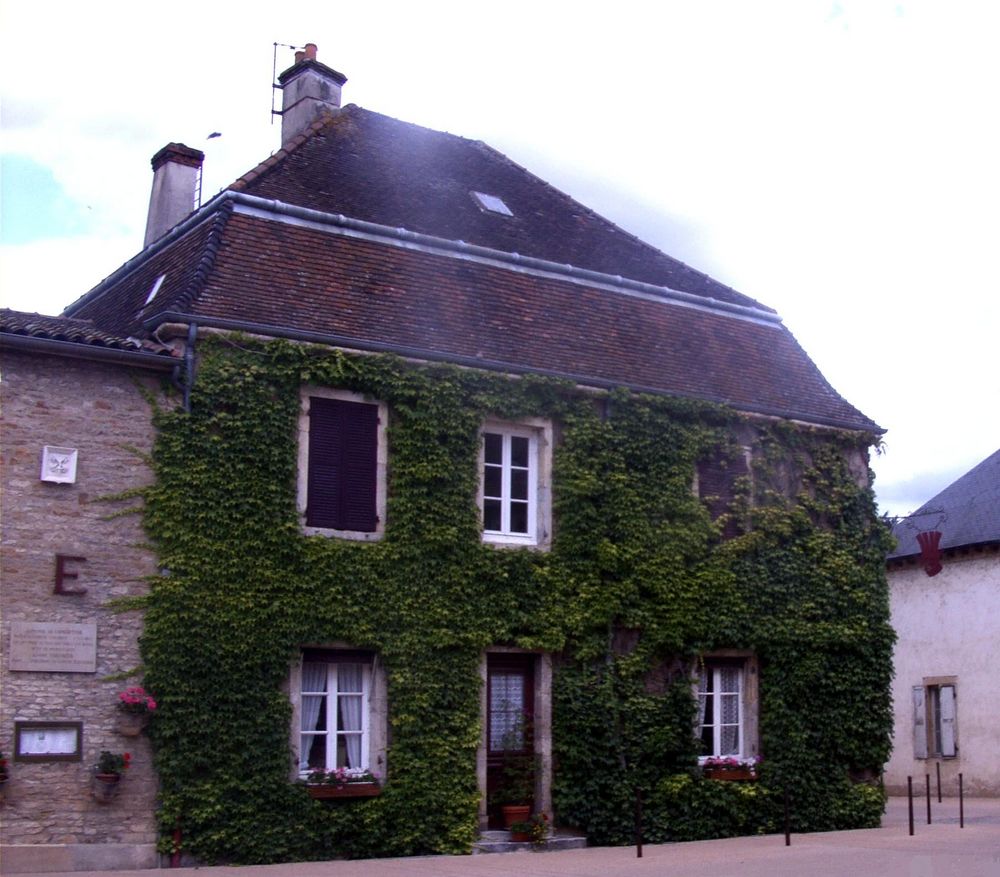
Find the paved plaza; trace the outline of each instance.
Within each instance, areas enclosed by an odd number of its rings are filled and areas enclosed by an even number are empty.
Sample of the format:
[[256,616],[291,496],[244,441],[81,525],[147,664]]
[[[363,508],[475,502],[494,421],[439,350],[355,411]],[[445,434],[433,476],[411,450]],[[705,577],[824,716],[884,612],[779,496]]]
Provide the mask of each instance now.
[[[868,877],[1000,877],[1000,799],[967,799],[965,803],[965,827],[960,829],[958,799],[945,799],[941,805],[932,798],[932,824],[927,826],[925,799],[915,800],[915,835],[909,837],[906,799],[892,797],[880,829],[792,835],[790,847],[785,846],[783,834],[677,844],[645,846],[643,858],[637,858],[635,848],[596,847],[558,852],[521,852],[501,855],[445,856],[241,867],[181,868],[170,871],[176,877],[437,877],[561,877],[736,877]],[[157,871],[103,872],[104,877],[152,877]],[[96,877],[92,872],[72,872],[72,877]],[[34,872],[49,877],[58,877],[54,872]]]

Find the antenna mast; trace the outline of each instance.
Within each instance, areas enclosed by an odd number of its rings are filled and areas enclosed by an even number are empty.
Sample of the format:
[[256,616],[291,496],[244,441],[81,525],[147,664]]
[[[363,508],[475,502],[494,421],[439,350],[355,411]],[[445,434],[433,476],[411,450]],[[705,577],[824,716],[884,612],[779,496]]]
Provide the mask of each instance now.
[[300,50],[304,48],[288,44],[273,42],[273,49],[272,80],[271,124],[274,125],[274,116],[281,116],[283,111],[275,109],[275,91],[281,90],[282,86],[277,81],[277,74],[276,70],[277,64],[277,49],[279,46],[295,50]]

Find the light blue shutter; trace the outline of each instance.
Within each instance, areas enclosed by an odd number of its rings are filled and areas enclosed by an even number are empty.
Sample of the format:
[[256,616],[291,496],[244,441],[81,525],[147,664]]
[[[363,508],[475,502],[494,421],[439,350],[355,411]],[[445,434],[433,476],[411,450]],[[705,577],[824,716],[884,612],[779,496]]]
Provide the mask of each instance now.
[[912,692],[913,698],[913,740],[914,758],[927,759],[926,709],[925,702],[925,691],[923,686],[913,686]]
[[956,743],[955,724],[956,710],[955,687],[951,685],[944,685],[939,688],[940,710],[940,748],[942,757],[954,757],[956,753]]

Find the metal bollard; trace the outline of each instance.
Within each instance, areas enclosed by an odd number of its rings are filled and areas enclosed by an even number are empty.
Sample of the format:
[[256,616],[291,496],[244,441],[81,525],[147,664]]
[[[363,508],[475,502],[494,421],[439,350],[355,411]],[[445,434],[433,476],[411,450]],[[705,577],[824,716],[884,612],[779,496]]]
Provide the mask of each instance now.
[[783,795],[784,809],[785,847],[790,846],[790,794],[787,786],[785,786]]
[[907,776],[908,800],[909,833],[910,837],[914,835],[914,821],[913,798],[912,776]]
[[925,773],[926,785],[926,799],[927,821],[928,826],[932,823],[931,812],[931,792],[930,775]]
[[959,782],[959,797],[960,819],[960,828],[964,828],[964,805],[963,782],[963,774],[960,772],[958,776]]
[[941,771],[940,762],[936,762],[936,769],[937,791],[937,800],[939,804],[942,803],[941,780]]
[[642,830],[642,799],[640,790],[636,790],[635,813],[635,828],[636,854],[637,858],[642,858],[643,854],[642,845],[643,845]]

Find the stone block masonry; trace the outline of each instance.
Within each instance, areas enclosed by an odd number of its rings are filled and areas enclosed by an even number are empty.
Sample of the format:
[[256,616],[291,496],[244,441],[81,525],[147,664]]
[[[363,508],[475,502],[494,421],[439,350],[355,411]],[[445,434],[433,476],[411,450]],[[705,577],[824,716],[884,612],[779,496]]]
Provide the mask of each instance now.
[[[140,860],[147,866],[154,864],[156,783],[147,737],[123,737],[115,731],[117,693],[140,678],[108,679],[139,667],[140,612],[114,613],[106,607],[110,599],[144,594],[157,567],[137,514],[116,514],[128,509],[139,510],[141,499],[110,501],[103,498],[151,483],[153,475],[142,456],[151,452],[154,435],[150,407],[139,388],[161,395],[160,377],[121,366],[5,349],[0,367],[2,402],[2,476],[2,641],[0,745],[10,764],[0,823],[0,842],[4,845],[5,870],[44,851],[48,856],[83,848],[108,867]],[[11,628],[16,622],[96,626],[96,672],[11,671]],[[81,761],[18,762],[14,760],[16,721],[82,722]],[[102,749],[130,753],[132,762],[112,803],[99,803],[90,795],[91,768]],[[47,444],[79,450],[76,483],[56,484],[39,480],[42,449]],[[64,588],[87,592],[54,594],[57,554],[87,559],[67,562]]]

